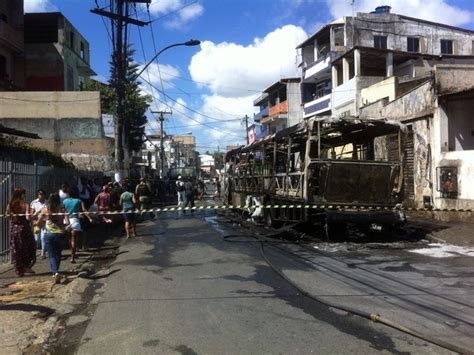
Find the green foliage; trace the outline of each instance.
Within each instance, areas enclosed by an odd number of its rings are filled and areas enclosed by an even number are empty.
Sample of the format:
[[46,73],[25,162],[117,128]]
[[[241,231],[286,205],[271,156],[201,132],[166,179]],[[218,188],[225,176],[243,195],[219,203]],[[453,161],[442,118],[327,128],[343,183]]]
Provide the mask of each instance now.
[[216,169],[222,169],[224,166],[224,160],[225,152],[215,151],[212,153],[213,159],[214,157],[214,162]]
[[101,109],[102,113],[111,114],[115,114],[117,110],[117,102],[115,92],[111,86],[100,82],[95,80],[88,80],[85,85],[85,91],[99,91],[101,100]]
[[[125,86],[125,99],[124,104],[125,108],[124,117],[124,135],[126,140],[125,145],[131,153],[133,151],[137,152],[140,151],[144,140],[145,126],[147,122],[146,113],[153,99],[148,95],[144,95],[139,87],[140,83],[136,78],[138,71],[138,65],[133,60],[134,50],[129,48],[127,52],[127,60]],[[114,57],[112,57],[111,68],[111,74],[110,85],[115,88],[117,84],[117,66]]]

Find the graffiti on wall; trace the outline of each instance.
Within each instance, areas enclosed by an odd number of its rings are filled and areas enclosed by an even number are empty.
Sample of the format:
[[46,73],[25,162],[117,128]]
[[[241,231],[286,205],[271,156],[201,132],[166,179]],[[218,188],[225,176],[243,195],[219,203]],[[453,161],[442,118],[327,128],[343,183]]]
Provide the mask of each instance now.
[[416,133],[415,146],[415,157],[416,161],[415,170],[415,186],[422,189],[428,187],[428,183],[429,157],[429,147],[427,143],[425,138],[420,135],[421,134]]

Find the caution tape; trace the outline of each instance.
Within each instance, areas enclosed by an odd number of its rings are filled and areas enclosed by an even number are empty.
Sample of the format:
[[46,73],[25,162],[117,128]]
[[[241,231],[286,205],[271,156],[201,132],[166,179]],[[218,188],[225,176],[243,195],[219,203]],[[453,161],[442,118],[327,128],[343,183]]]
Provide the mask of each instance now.
[[[345,205],[318,204],[283,204],[279,205],[255,205],[251,206],[245,205],[212,205],[188,207],[168,207],[158,208],[115,211],[102,211],[80,212],[74,213],[74,215],[83,216],[103,216],[131,214],[158,213],[192,211],[222,210],[241,209],[252,211],[258,208],[265,209],[295,209],[318,210],[325,211],[329,210],[342,211],[395,211],[412,212],[416,211],[431,212],[474,212],[474,209],[447,209],[425,208],[417,208],[398,206],[394,207],[384,206]],[[27,214],[0,214],[0,218],[27,216]],[[58,216],[70,216],[70,213],[52,213],[49,215]],[[33,216],[31,213],[29,216]]]

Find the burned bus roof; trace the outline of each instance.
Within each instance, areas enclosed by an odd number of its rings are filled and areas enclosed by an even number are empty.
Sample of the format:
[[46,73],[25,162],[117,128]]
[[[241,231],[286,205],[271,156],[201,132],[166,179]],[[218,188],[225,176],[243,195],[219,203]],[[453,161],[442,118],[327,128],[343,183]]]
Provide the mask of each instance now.
[[321,117],[319,118],[314,118],[304,121],[268,136],[260,139],[248,145],[237,148],[227,152],[226,156],[234,155],[243,152],[249,152],[266,143],[283,141],[288,138],[296,139],[300,138],[305,139],[308,128],[315,134],[319,123],[320,129],[321,143],[331,146],[335,146],[353,142],[355,143],[368,139],[395,133],[406,130],[406,126],[397,121],[381,120],[377,119],[362,119],[354,117],[337,118],[331,117]]

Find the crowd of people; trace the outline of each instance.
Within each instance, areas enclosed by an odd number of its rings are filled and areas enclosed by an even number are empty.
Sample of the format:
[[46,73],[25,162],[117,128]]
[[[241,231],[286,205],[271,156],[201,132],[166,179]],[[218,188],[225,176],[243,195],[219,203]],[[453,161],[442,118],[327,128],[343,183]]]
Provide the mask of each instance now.
[[[153,197],[159,195],[160,191],[148,178],[141,178],[135,186],[127,177],[121,183],[113,182],[108,178],[88,180],[82,175],[77,184],[62,183],[58,190],[47,195],[43,188],[37,191],[37,198],[29,203],[26,199],[26,190],[21,187],[15,189],[6,207],[5,214],[10,221],[10,240],[12,261],[16,274],[20,277],[28,273],[35,273],[32,269],[36,261],[36,249],[40,249],[40,256],[49,260],[52,276],[56,283],[60,278],[59,269],[62,256],[62,250],[68,245],[71,251],[70,260],[72,264],[76,262],[78,248],[87,249],[87,232],[92,225],[107,229],[101,234],[106,234],[113,224],[121,220],[124,224],[125,234],[126,239],[136,236],[137,209],[146,210],[151,209]],[[202,200],[206,193],[206,185],[202,179],[198,179],[194,185],[191,178],[185,178],[178,176],[175,187],[179,207],[195,207],[195,198]],[[216,188],[213,198],[218,198],[220,194],[220,184],[218,180],[214,184]],[[151,219],[155,218],[154,213],[150,212],[144,213],[137,214],[143,218],[148,214]],[[113,213],[106,213],[121,211],[121,214]]]
[[[127,177],[120,183],[111,181],[106,176],[102,180],[98,178],[91,181],[82,176],[77,184],[71,185],[65,182],[55,191],[46,196],[46,192],[42,189],[37,190],[37,198],[29,203],[26,199],[26,190],[20,186],[14,190],[5,210],[5,215],[10,221],[10,246],[12,262],[18,277],[34,272],[32,268],[36,261],[36,249],[40,249],[41,257],[48,258],[54,282],[58,282],[61,277],[59,271],[62,255],[62,251],[68,244],[71,251],[71,263],[76,263],[78,247],[87,248],[87,232],[94,223],[101,228],[110,228],[113,223],[122,219],[124,223],[126,238],[136,236],[136,215],[133,209],[150,209],[154,192],[153,185],[145,178],[140,179],[139,183],[134,187]],[[123,211],[122,216],[115,214],[106,214],[111,211]],[[150,217],[155,218],[151,212]]]

